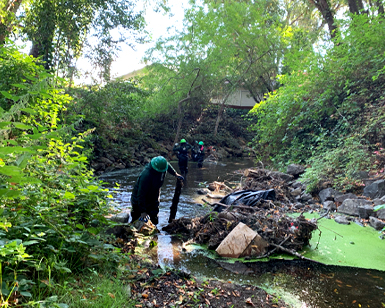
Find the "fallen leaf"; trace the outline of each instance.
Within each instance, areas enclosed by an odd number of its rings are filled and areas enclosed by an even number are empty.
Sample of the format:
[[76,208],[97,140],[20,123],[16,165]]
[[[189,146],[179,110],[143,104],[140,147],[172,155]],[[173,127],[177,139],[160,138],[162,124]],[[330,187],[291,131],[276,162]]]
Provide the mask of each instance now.
[[255,306],[252,301],[251,298],[247,298],[245,301],[245,303],[250,305]]
[[142,297],[147,299],[149,295],[145,293],[142,293]]
[[115,295],[111,293],[108,293],[109,296],[114,299],[115,297]]

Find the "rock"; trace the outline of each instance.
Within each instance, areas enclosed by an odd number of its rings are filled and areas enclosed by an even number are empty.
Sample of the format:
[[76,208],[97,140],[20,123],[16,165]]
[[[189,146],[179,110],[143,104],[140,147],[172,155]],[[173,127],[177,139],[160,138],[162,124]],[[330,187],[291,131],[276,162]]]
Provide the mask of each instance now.
[[372,199],[379,198],[385,196],[385,180],[378,180],[367,186],[364,189],[363,195]]
[[375,206],[385,204],[385,202],[382,200],[378,198],[373,199],[372,201],[374,205]]
[[302,202],[306,202],[312,199],[312,198],[311,194],[307,193],[305,193],[301,195],[301,200]]
[[344,200],[349,199],[355,199],[359,198],[355,195],[351,193],[346,193],[348,194],[343,194],[335,197],[334,200],[337,203],[341,204]]
[[210,191],[210,190],[203,188],[201,188],[196,191],[199,195],[205,195],[211,192]]
[[372,205],[363,205],[358,207],[358,213],[360,218],[367,219],[370,217],[368,216],[372,216],[374,211]]
[[297,196],[301,195],[302,191],[302,190],[301,188],[297,188],[295,189],[294,189],[290,192],[292,196]]
[[343,201],[342,205],[338,207],[337,211],[340,213],[341,213],[354,216],[359,216],[359,212],[358,208],[363,206],[366,205],[372,205],[372,202],[364,199],[347,199]]
[[107,165],[108,166],[112,165],[113,163],[111,160],[105,157],[100,157],[98,161]]
[[100,171],[105,170],[106,167],[104,163],[92,163],[91,166],[95,171]]
[[113,167],[117,170],[121,170],[126,168],[126,166],[124,164],[120,163],[116,164],[114,164]]
[[335,197],[342,195],[342,193],[337,191],[332,188],[328,188],[321,190],[319,194],[320,199],[321,203],[323,203],[328,200],[333,201],[335,200]]
[[385,208],[383,209],[381,209],[375,212],[377,217],[377,218],[381,219],[385,219]]
[[238,149],[234,151],[233,155],[236,157],[243,157],[243,151],[240,149]]
[[330,201],[325,201],[323,204],[323,208],[330,211],[334,211],[337,210],[336,204],[332,201],[328,200]]
[[340,216],[336,216],[334,220],[338,223],[341,224],[349,225],[350,223],[350,221],[344,216],[338,215]]
[[110,154],[106,154],[107,160],[108,158],[111,162],[115,162],[116,161],[114,157],[112,157],[114,156]]
[[217,248],[216,251],[220,256],[234,258],[249,256],[252,254],[256,256],[264,254],[268,245],[268,243],[254,231],[246,225],[240,222],[226,237]]
[[369,216],[369,221],[370,227],[371,225],[374,229],[378,230],[382,230],[385,226],[385,222],[384,222],[381,220],[372,216],[370,218]]
[[301,165],[295,164],[291,164],[287,166],[286,174],[293,175],[294,177],[298,177],[300,174],[304,173],[305,167]]
[[315,203],[310,205],[311,209],[316,210],[320,210],[321,208],[320,204]]
[[299,202],[295,204],[294,207],[296,209],[300,209],[305,207],[306,206],[302,203]]
[[369,172],[365,171],[361,171],[363,170],[359,171],[358,171],[352,174],[352,178],[360,180],[365,179],[369,177]]
[[284,181],[284,182],[288,182],[292,180],[293,180],[294,177],[291,175],[284,173],[276,171],[272,171],[271,173],[273,177],[277,177]]
[[130,216],[128,212],[121,212],[121,213],[114,215],[108,218],[111,220],[119,223],[128,223],[128,221],[130,217]]
[[295,189],[300,188],[302,189],[303,185],[301,182],[297,181],[296,181],[292,183],[291,186],[291,187]]

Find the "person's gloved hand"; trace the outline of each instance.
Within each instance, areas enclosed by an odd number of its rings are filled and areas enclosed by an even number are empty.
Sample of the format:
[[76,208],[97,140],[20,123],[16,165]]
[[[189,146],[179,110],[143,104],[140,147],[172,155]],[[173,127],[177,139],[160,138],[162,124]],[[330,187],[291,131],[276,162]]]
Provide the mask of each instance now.
[[140,221],[144,221],[145,223],[149,221],[150,220],[150,216],[146,213],[144,212],[142,213],[141,214],[141,215],[138,220]]
[[181,175],[177,173],[176,175],[177,179],[182,180],[180,181],[184,181],[184,177]]

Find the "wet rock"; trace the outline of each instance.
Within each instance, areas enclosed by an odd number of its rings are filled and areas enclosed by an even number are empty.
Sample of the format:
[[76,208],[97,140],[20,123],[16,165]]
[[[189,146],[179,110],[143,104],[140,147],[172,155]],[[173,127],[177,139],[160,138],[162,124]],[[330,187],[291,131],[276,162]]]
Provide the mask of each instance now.
[[301,165],[295,164],[291,164],[287,166],[286,174],[293,175],[294,177],[298,177],[300,174],[304,173],[305,167]]
[[128,223],[130,216],[128,212],[123,212],[118,214],[117,214],[110,217],[109,218],[109,219],[118,223]]
[[385,196],[385,180],[378,180],[367,186],[364,189],[363,195],[372,199],[379,198]]
[[338,223],[341,224],[349,225],[350,223],[350,221],[344,216],[338,215],[340,216],[336,216],[334,220]]
[[323,203],[326,201],[334,201],[335,199],[335,197],[342,195],[342,193],[333,189],[334,188],[327,188],[320,191],[319,196],[321,203]]
[[374,229],[378,230],[382,230],[385,226],[385,222],[384,222],[381,220],[372,216],[370,218],[369,216],[369,221],[370,227],[371,225]]
[[337,208],[335,202],[328,200],[330,201],[325,201],[323,204],[323,208],[326,210],[333,211],[337,210]]
[[211,192],[210,191],[210,190],[205,188],[201,188],[196,191],[199,195],[205,195]]
[[348,194],[343,194],[335,197],[334,200],[335,202],[340,204],[343,203],[344,200],[349,199],[355,199],[359,198],[355,195],[351,193],[346,193]]
[[358,207],[358,213],[360,218],[367,219],[370,217],[368,216],[372,216],[374,211],[372,205],[363,205]]
[[364,199],[348,199],[344,200],[341,206],[339,206],[337,211],[340,213],[341,213],[354,216],[359,216],[359,212],[358,208],[363,206],[366,205],[372,205],[372,202]]

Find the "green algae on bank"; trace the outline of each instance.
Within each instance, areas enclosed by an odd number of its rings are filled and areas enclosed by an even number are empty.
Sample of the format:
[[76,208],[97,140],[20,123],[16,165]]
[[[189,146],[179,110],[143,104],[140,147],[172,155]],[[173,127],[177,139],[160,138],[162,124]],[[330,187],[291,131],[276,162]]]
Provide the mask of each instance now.
[[[317,222],[319,230],[314,230],[310,245],[304,251],[302,255],[307,258],[329,265],[349,266],[370,269],[375,269],[385,271],[385,264],[384,260],[385,252],[385,241],[379,238],[381,233],[369,226],[363,227],[353,222],[349,225],[344,225],[336,223],[333,219],[322,218]],[[309,219],[315,216],[305,215]]]

